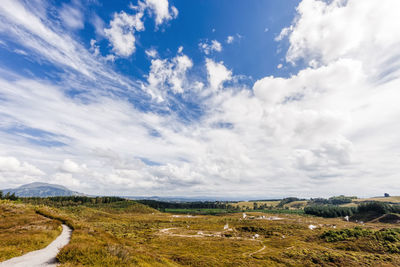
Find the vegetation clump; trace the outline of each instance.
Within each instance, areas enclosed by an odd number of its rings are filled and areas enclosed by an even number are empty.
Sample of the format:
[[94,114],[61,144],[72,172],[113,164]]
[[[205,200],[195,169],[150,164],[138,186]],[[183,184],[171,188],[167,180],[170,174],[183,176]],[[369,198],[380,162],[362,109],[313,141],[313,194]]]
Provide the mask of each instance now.
[[347,216],[352,217],[353,220],[366,221],[370,221],[376,218],[385,214],[392,213],[400,213],[400,205],[392,205],[387,203],[375,201],[368,202],[361,203],[356,207],[343,207],[336,205],[329,204],[315,205],[311,205],[304,208],[304,212],[307,214],[328,218],[343,217]]
[[368,229],[366,229],[359,227],[355,227],[351,229],[330,230],[324,232],[321,236],[321,238],[325,239],[326,242],[334,242],[351,240],[356,239],[360,237],[365,237],[371,235],[372,231]]
[[324,232],[320,237],[328,242],[353,241],[359,239],[363,239],[361,248],[367,244],[371,247],[378,251],[386,251],[392,253],[400,253],[400,228],[395,228],[383,229],[375,231],[359,227],[355,227],[351,229],[329,230]]
[[309,206],[304,208],[304,212],[307,214],[313,215],[321,217],[330,218],[340,217],[351,216],[357,212],[357,208],[353,207],[343,207],[332,205],[312,205],[314,206]]
[[2,191],[0,191],[0,201],[1,199],[8,200],[17,200],[18,198],[15,194],[15,193],[10,194],[10,192],[8,192],[5,194],[4,195]]
[[327,199],[323,198],[311,198],[309,202],[310,205],[339,205],[351,203],[355,199],[357,199],[357,197],[353,196],[347,196],[342,195],[338,196],[334,196]]
[[304,199],[300,199],[296,197],[287,197],[289,198],[285,198],[281,200],[277,206],[278,207],[284,207],[285,204],[287,204],[297,201],[305,200]]

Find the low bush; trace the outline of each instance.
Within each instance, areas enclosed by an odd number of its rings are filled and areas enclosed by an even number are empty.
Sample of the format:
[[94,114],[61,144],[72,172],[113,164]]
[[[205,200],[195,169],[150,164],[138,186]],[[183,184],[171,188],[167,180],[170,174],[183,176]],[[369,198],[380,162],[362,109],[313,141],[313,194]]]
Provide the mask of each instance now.
[[360,237],[364,237],[368,236],[372,234],[372,231],[368,229],[364,229],[360,227],[354,227],[353,229],[349,229],[331,230],[325,231],[321,236],[321,238],[325,239],[325,241],[330,242],[335,242],[349,240],[356,239]]

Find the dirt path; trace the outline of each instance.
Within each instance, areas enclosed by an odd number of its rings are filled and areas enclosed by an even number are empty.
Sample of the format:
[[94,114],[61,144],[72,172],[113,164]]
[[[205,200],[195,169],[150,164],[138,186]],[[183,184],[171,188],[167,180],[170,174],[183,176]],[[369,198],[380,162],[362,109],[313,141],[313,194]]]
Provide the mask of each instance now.
[[13,258],[3,262],[0,262],[0,267],[48,267],[57,265],[56,260],[56,256],[61,248],[69,243],[72,232],[71,228],[63,224],[62,227],[63,229],[61,234],[51,243],[47,247],[40,250],[33,251],[26,254],[22,256]]
[[247,255],[250,257],[254,256],[253,255],[258,253],[264,250],[266,247],[264,244],[263,247],[260,249],[256,251],[249,254]]

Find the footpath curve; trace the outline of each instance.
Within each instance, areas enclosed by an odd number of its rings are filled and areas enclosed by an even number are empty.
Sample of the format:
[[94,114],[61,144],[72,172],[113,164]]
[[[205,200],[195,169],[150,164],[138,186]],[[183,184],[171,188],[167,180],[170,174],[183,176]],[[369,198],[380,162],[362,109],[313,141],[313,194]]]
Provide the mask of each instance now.
[[57,265],[56,257],[61,248],[68,244],[70,240],[72,234],[72,230],[68,225],[62,224],[63,229],[61,234],[51,243],[46,247],[40,250],[33,251],[21,256],[12,258],[3,262],[0,262],[0,267],[28,267],[26,266],[35,267],[48,267]]

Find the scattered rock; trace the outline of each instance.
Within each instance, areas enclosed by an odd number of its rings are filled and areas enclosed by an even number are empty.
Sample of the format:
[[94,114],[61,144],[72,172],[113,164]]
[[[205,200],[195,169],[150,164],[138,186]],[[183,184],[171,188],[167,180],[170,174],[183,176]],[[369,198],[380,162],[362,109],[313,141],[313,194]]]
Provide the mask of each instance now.
[[311,230],[313,230],[317,228],[317,226],[311,224],[307,227]]

